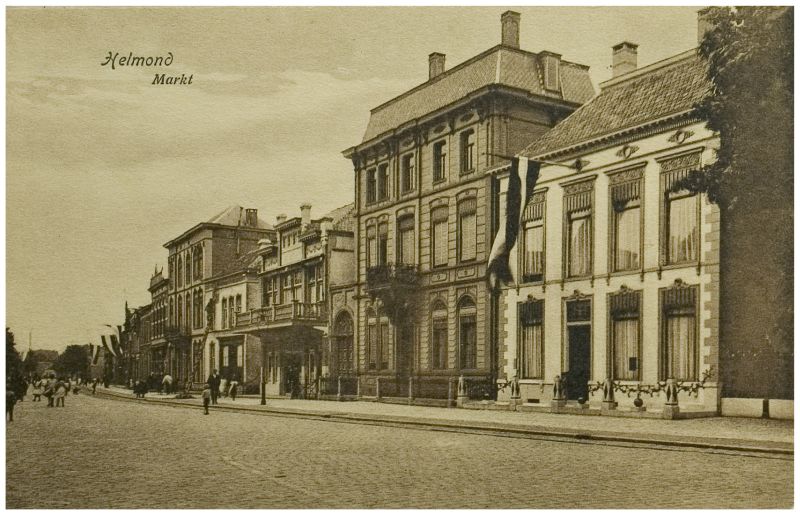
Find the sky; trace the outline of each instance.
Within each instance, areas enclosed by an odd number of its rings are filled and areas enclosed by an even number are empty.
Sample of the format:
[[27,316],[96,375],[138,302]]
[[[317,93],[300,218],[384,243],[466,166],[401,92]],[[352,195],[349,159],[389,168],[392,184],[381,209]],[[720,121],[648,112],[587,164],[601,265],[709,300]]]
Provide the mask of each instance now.
[[[131,307],[149,303],[149,277],[166,263],[166,242],[231,205],[258,208],[260,217],[271,224],[280,213],[298,217],[300,203],[309,202],[313,218],[353,201],[353,169],[340,152],[360,142],[372,108],[427,80],[429,53],[446,53],[447,69],[499,43],[502,7],[308,8],[6,8],[7,121],[6,126],[6,325],[25,343],[31,331],[33,349],[63,349],[66,345],[96,341],[103,324],[122,324],[126,300]],[[610,77],[611,46],[624,40],[639,44],[640,67],[696,46],[696,7],[517,7],[521,15],[520,48],[531,51],[547,50],[561,54],[563,59],[588,65],[595,86]],[[153,57],[173,55],[172,65],[162,68],[101,66],[109,52]],[[192,76],[192,85],[152,85],[155,72]]]

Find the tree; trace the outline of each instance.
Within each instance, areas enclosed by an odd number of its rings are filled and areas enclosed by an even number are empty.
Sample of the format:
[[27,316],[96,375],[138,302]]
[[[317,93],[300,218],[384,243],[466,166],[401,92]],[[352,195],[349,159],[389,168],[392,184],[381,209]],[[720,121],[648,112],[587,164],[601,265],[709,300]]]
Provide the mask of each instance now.
[[7,326],[6,331],[6,379],[15,384],[23,377],[22,368],[22,361],[20,356],[15,347],[15,341],[14,334]]
[[60,354],[54,364],[55,371],[61,376],[77,376],[82,377],[88,374],[89,362],[89,357],[86,347],[81,345],[68,345],[63,353]]
[[[789,7],[711,7],[702,13],[711,27],[701,42],[699,54],[707,62],[707,75],[712,85],[707,95],[696,107],[697,112],[720,137],[717,160],[678,185],[708,194],[709,200],[720,206],[721,346],[719,359],[730,375],[721,378],[729,396],[751,394],[760,387],[759,395],[792,398],[793,359],[793,9]],[[770,380],[756,380],[759,369],[771,375]]]

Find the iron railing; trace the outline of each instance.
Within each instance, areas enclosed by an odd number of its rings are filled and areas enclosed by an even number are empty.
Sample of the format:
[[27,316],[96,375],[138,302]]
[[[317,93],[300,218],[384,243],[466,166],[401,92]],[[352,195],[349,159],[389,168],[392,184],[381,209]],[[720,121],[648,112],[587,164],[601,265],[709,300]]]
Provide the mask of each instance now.
[[236,318],[235,323],[236,327],[241,327],[266,324],[296,320],[300,320],[316,322],[326,322],[328,318],[326,304],[325,302],[307,303],[295,301],[289,304],[273,305],[236,314]]

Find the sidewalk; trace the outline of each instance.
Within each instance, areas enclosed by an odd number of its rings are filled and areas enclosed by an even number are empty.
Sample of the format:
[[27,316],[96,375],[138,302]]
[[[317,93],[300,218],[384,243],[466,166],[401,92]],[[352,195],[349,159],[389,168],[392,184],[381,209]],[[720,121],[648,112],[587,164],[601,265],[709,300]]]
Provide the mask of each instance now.
[[[261,406],[258,398],[246,397],[232,401],[225,397],[214,409],[265,412],[263,414],[305,416],[354,422],[413,425],[450,430],[491,431],[588,440],[618,441],[724,449],[793,454],[793,420],[783,420],[721,417],[680,420],[640,419],[543,413],[515,412],[412,406],[361,401],[340,402],[332,401],[267,399],[267,406]],[[148,393],[146,400],[177,405],[201,405],[201,399],[178,400],[171,396]],[[133,398],[131,392],[122,388],[112,387],[107,390],[98,387],[98,394],[108,393]]]

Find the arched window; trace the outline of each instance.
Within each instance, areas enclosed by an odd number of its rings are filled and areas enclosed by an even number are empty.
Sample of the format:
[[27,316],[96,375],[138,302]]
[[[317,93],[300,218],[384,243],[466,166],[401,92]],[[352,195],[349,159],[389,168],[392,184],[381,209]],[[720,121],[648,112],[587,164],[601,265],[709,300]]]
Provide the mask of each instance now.
[[353,339],[354,335],[352,318],[348,312],[343,311],[335,318],[334,331],[334,340],[336,347],[334,356],[336,361],[335,366],[336,370],[342,375],[353,371]]
[[177,262],[177,287],[181,287],[183,283],[182,270],[182,258],[178,255]]
[[188,287],[189,283],[190,285],[192,280],[191,275],[191,268],[190,255],[187,251],[185,259],[185,282]]
[[435,370],[448,368],[448,319],[447,306],[441,300],[437,300],[431,308],[431,345],[430,368]]
[[223,298],[221,304],[221,328],[223,329],[227,328],[227,298]]
[[191,327],[190,320],[191,306],[190,295],[188,291],[185,295],[185,315],[186,327],[189,328]]
[[169,324],[171,325],[175,325],[175,324],[174,301],[172,297],[170,297],[169,302]]
[[468,296],[463,298],[459,301],[458,308],[458,331],[459,353],[459,364],[461,369],[473,369],[477,368],[477,334],[476,307],[474,301]]

